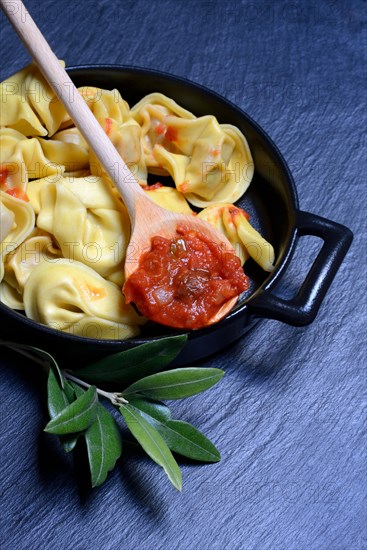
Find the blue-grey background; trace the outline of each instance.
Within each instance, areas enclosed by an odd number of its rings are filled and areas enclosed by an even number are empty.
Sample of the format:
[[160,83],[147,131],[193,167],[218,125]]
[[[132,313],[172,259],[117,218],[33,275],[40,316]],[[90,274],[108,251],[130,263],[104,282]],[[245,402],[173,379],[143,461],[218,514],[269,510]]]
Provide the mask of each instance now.
[[[83,464],[75,465],[43,430],[47,417],[42,396],[45,391],[38,367],[9,353],[1,352],[0,403],[1,548],[6,549],[146,549],[169,548],[181,550],[363,550],[367,548],[366,527],[366,306],[365,225],[366,205],[365,118],[366,82],[366,3],[362,1],[292,1],[142,0],[132,1],[88,0],[28,0],[27,6],[56,52],[68,65],[106,63],[128,64],[167,71],[199,82],[227,97],[249,113],[275,139],[296,180],[301,208],[345,224],[355,232],[355,239],[315,322],[307,328],[295,328],[273,321],[264,321],[239,342],[201,364],[225,368],[227,374],[221,383],[205,394],[173,405],[177,417],[195,424],[215,442],[222,452],[222,462],[211,466],[181,462],[185,487],[182,494],[175,492],[160,469],[143,456],[131,453],[121,460],[103,487],[89,491],[79,478]],[[0,55],[2,80],[29,62],[29,56],[1,14]],[[317,239],[304,238],[286,279],[292,286],[301,281],[316,254]]]

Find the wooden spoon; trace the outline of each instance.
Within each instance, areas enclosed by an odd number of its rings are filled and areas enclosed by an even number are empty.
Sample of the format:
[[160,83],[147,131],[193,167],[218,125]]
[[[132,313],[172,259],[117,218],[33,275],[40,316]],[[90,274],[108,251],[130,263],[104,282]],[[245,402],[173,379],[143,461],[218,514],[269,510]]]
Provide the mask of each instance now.
[[[0,5],[22,41],[27,48],[47,81],[65,107],[70,116],[116,186],[127,208],[131,222],[131,237],[125,264],[125,272],[126,280],[138,268],[140,255],[151,247],[151,237],[158,235],[169,239],[177,238],[176,229],[178,225],[185,225],[204,235],[230,253],[234,252],[233,247],[223,235],[208,223],[193,216],[174,213],[155,204],[142,189],[94,116],[66,72],[61,66],[58,60],[22,2],[18,0],[0,0]],[[232,308],[239,297],[234,297],[223,304],[209,321],[207,325],[220,321]]]

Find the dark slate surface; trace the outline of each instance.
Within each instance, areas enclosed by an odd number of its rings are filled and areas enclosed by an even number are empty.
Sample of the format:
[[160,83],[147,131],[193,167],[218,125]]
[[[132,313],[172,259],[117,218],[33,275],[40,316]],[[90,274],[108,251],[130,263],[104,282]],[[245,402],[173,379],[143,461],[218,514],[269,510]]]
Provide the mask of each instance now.
[[[355,241],[331,288],[315,322],[307,328],[295,328],[272,321],[264,321],[234,346],[202,362],[206,366],[224,367],[228,374],[211,392],[173,406],[178,417],[194,423],[213,439],[222,451],[222,462],[211,467],[182,463],[185,490],[179,495],[169,484],[160,469],[141,456],[132,454],[121,460],[105,485],[90,492],[80,480],[82,465],[74,465],[42,430],[47,418],[42,400],[43,384],[36,366],[1,352],[1,546],[5,549],[154,549],[159,548],[217,550],[359,550],[366,549],[366,452],[364,399],[366,391],[366,284],[362,237],[365,227],[365,85],[366,81],[365,36],[366,3],[359,1],[300,2],[148,1],[69,0],[55,1],[27,0],[29,8],[59,56],[72,65],[87,63],[120,63],[160,69],[200,82],[234,101],[262,125],[279,146],[294,175],[302,208],[348,225],[355,233]],[[2,79],[29,62],[29,57],[1,15],[1,75]],[[291,267],[288,281],[302,280],[301,265],[305,270],[314,256],[315,239],[306,239]]]

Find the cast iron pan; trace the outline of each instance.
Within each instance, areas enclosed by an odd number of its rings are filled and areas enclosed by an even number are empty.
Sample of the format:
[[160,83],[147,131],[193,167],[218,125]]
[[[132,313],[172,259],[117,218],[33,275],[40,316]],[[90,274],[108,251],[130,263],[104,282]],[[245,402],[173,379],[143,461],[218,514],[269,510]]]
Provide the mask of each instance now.
[[[237,204],[245,209],[251,216],[251,222],[274,247],[277,259],[275,269],[270,275],[264,272],[253,262],[247,262],[245,269],[251,280],[250,290],[241,298],[232,312],[218,324],[190,333],[188,343],[174,365],[179,365],[205,357],[221,349],[240,337],[261,317],[279,320],[292,325],[303,326],[313,321],[325,295],[352,241],[352,232],[346,227],[316,215],[299,210],[297,194],[292,176],[278,149],[267,135],[249,116],[225,99],[210,90],[181,78],[155,71],[136,68],[115,66],[82,66],[68,69],[69,74],[77,86],[94,86],[106,89],[118,89],[125,100],[132,106],[145,95],[154,92],[161,92],[198,116],[209,114],[216,116],[219,122],[232,124],[238,127],[247,138],[255,163],[255,175],[249,189]],[[61,360],[73,356],[79,364],[147,342],[154,338],[180,333],[161,326],[149,324],[144,328],[140,337],[124,341],[100,340],[72,336],[34,322],[0,303],[1,329],[14,341],[14,334],[24,343],[30,343],[53,351]],[[323,246],[309,270],[295,298],[287,300],[275,296],[274,289],[287,268],[300,236],[313,235],[323,240]]]

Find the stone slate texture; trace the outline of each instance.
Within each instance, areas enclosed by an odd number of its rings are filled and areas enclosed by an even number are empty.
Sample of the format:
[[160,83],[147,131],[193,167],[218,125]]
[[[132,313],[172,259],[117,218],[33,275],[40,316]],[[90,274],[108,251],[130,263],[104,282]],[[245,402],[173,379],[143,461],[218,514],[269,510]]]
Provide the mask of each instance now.
[[[1,351],[0,402],[1,465],[0,544],[3,550],[123,549],[232,550],[366,550],[366,525],[366,271],[365,260],[366,166],[365,113],[366,87],[366,3],[358,0],[300,1],[137,0],[117,1],[99,0],[28,0],[27,6],[56,52],[69,66],[83,64],[124,64],[162,70],[196,81],[220,93],[250,114],[274,139],[295,177],[301,208],[345,224],[356,236],[313,325],[297,328],[265,319],[234,345],[201,362],[202,366],[219,366],[227,371],[223,381],[207,393],[173,405],[176,417],[194,423],[216,443],[222,453],[222,462],[210,466],[181,461],[184,483],[182,495],[174,491],[160,469],[140,454],[128,452],[102,487],[90,491],[79,473],[85,465],[75,464],[43,430],[47,417],[44,401],[44,381],[35,365],[8,352]],[[27,64],[30,58],[2,14],[0,18],[1,80]],[[299,283],[316,255],[317,239],[303,238],[282,287]]]

